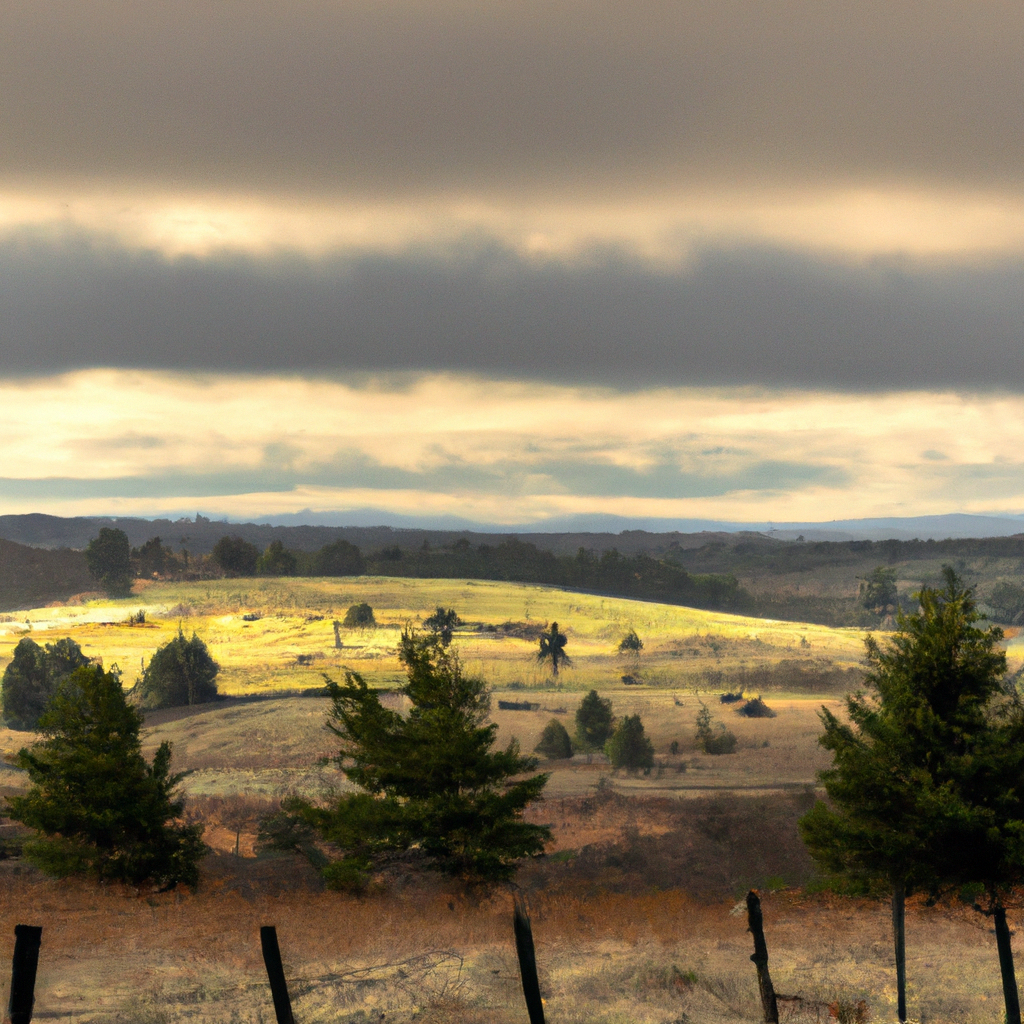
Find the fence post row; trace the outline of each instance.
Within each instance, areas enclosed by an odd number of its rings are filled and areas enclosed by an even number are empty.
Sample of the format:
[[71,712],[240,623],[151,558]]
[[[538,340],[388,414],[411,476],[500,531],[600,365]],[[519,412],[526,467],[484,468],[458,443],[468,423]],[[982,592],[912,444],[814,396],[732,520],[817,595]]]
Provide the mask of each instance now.
[[513,926],[524,995],[531,1024],[545,1024],[543,1007],[536,964],[535,950],[530,920],[524,904],[517,893],[515,900]]
[[763,918],[759,896],[756,891],[750,890],[746,898],[748,921],[748,928],[754,938],[754,952],[750,959],[756,965],[759,991],[765,1024],[778,1024],[779,1020],[776,996],[768,968],[768,952],[763,927]]
[[275,928],[274,926],[262,926],[260,932],[262,950],[272,994],[277,1024],[295,1024],[294,1020]]
[[17,924],[15,928],[15,946],[12,967],[12,974],[7,1016],[11,1024],[30,1024],[34,1002],[34,988],[36,979],[42,927]]

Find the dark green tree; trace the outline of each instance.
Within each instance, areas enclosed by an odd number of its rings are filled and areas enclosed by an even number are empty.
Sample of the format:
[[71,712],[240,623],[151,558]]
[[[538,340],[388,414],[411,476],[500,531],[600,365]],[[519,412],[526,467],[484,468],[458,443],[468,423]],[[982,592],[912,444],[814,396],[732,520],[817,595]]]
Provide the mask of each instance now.
[[897,605],[897,572],[895,568],[883,566],[877,566],[860,584],[860,596],[863,607],[882,614],[889,607]]
[[721,755],[734,753],[737,743],[737,737],[721,723],[714,722],[710,711],[705,704],[700,702],[701,709],[696,716],[695,725],[695,739],[697,747],[705,753],[711,755]]
[[630,628],[622,638],[618,646],[618,653],[630,655],[638,658],[644,647],[643,642],[635,631],[635,629]]
[[366,572],[366,563],[358,547],[343,539],[339,539],[331,544],[325,546],[313,557],[313,574],[319,576],[338,576],[361,575]]
[[132,549],[132,556],[137,565],[139,575],[146,578],[163,574],[175,565],[176,561],[172,551],[163,545],[160,537],[156,536],[148,540],[138,549]]
[[256,574],[260,553],[257,546],[237,536],[224,536],[219,539],[212,549],[212,556],[215,562],[226,572],[236,576],[252,576]]
[[268,546],[257,562],[257,571],[260,575],[273,576],[291,576],[296,574],[298,566],[297,557],[291,552],[284,548],[282,541],[274,540]]
[[591,690],[582,700],[575,714],[575,724],[576,742],[580,749],[590,752],[603,750],[605,744],[612,733],[614,720],[611,700],[600,697],[596,690]]
[[120,597],[130,595],[132,585],[131,552],[128,536],[123,530],[104,527],[100,529],[98,536],[89,542],[85,550],[86,561],[90,572],[111,597]]
[[344,618],[343,625],[348,628],[365,628],[374,627],[376,624],[374,613],[372,607],[367,603],[363,602],[349,607]]
[[654,746],[646,735],[640,715],[624,716],[605,745],[605,750],[611,763],[616,768],[622,768],[632,771],[642,770],[648,774],[654,764]]
[[1,687],[3,717],[10,729],[35,730],[48,702],[56,691],[62,679],[78,668],[88,665],[89,661],[77,643],[70,638],[64,638],[42,648],[30,638],[24,636],[15,647],[12,659],[5,670]]
[[[456,650],[444,647],[434,638],[403,632],[398,653],[409,678],[402,691],[412,705],[407,715],[385,707],[359,674],[347,672],[343,686],[325,677],[333,701],[327,724],[344,744],[335,761],[361,792],[344,795],[326,807],[297,798],[284,803],[285,814],[309,827],[344,856],[323,869],[330,886],[355,889],[364,884],[370,868],[387,858],[416,847],[428,867],[475,882],[490,883],[512,878],[519,860],[542,852],[551,830],[522,821],[523,809],[540,797],[548,775],[522,776],[536,769],[536,758],[522,756],[515,739],[503,750],[493,750],[498,726],[487,722],[490,696],[482,679],[464,675]],[[292,828],[296,848],[308,847],[302,828]],[[287,833],[287,823],[278,818],[272,825],[278,836]]]
[[170,774],[171,748],[162,743],[150,765],[142,755],[140,738],[141,714],[128,705],[118,676],[95,667],[79,668],[63,681],[40,722],[46,739],[18,753],[17,764],[27,771],[33,785],[27,794],[10,799],[7,814],[38,833],[23,846],[26,858],[49,874],[60,876],[85,872],[101,880],[120,881],[136,885],[149,881],[167,889],[181,881],[194,886],[198,880],[198,863],[205,851],[201,826],[181,824],[182,804],[173,799],[173,790],[182,777]]
[[550,759],[567,759],[573,756],[573,747],[572,742],[567,731],[562,723],[556,719],[552,719],[544,729],[534,751]]
[[461,624],[461,620],[455,610],[450,608],[446,610],[438,605],[435,612],[424,621],[423,625],[428,632],[437,637],[442,646],[450,646],[455,628]]
[[178,635],[156,651],[143,673],[141,691],[144,703],[153,709],[205,703],[217,698],[216,677],[220,667],[210,654],[206,645],[194,632],[191,638],[186,638],[180,627]]
[[[1005,654],[997,647],[1003,633],[997,628],[981,630],[972,592],[947,568],[945,589],[920,591],[920,613],[898,615],[896,632],[884,647],[868,636],[866,688],[846,698],[847,723],[823,707],[820,715],[825,730],[819,742],[834,755],[832,766],[819,774],[831,804],[817,803],[800,823],[801,835],[815,859],[829,871],[864,884],[881,883],[891,890],[899,1018],[906,1020],[905,939],[904,906],[906,896],[916,890],[934,894],[947,884],[975,879],[985,859],[976,851],[964,859],[968,834],[974,834],[994,796],[980,781],[985,777],[1000,790],[1018,782],[1014,776],[995,783],[991,767],[998,751],[1008,749],[992,714],[1002,695],[1000,680],[1005,671]],[[1001,826],[1006,835],[1024,827],[1024,821],[1011,828],[1005,820]],[[993,833],[993,850],[1006,845]]]
[[557,679],[560,666],[571,664],[571,659],[565,651],[567,643],[567,636],[558,630],[558,622],[552,622],[549,630],[540,636],[539,649],[537,656],[539,662],[551,661],[552,673]]

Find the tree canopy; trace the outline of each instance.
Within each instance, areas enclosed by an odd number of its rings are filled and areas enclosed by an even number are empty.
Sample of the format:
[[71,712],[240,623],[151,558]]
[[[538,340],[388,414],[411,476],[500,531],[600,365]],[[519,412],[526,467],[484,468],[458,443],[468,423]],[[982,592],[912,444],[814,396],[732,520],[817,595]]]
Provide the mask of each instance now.
[[201,826],[181,824],[182,804],[173,799],[173,790],[182,777],[170,774],[171,748],[162,743],[150,765],[142,755],[140,738],[141,714],[128,704],[117,675],[93,666],[76,669],[61,684],[40,722],[46,739],[19,752],[16,764],[27,771],[33,785],[27,794],[9,799],[8,816],[35,830],[38,835],[23,846],[26,858],[49,874],[60,876],[85,872],[99,879],[139,884],[150,881],[167,888],[181,881],[194,886],[198,880],[198,862],[205,851]]
[[452,642],[454,630],[461,622],[460,618],[453,608],[445,609],[438,605],[435,612],[423,621],[424,628],[430,633],[437,636],[442,646],[448,646]]
[[612,733],[614,719],[611,700],[600,697],[597,691],[592,689],[582,700],[575,714],[576,743],[584,751],[601,751]]
[[606,744],[605,749],[611,763],[616,768],[623,768],[628,770],[649,772],[654,764],[654,750],[653,745],[647,736],[639,714],[622,717],[614,732]]
[[256,568],[259,575],[276,576],[288,576],[295,575],[298,569],[298,561],[294,553],[285,549],[282,541],[274,540],[268,546],[262,555],[258,558]]
[[63,678],[78,668],[88,665],[89,661],[77,643],[70,638],[63,638],[42,648],[29,637],[23,637],[15,647],[11,661],[5,669],[1,687],[3,717],[9,728],[29,730],[37,727],[40,718]]
[[237,576],[251,576],[255,575],[260,554],[258,547],[238,536],[224,536],[219,539],[212,549],[212,556],[214,560],[224,571]]
[[325,677],[333,701],[327,724],[343,743],[335,760],[360,792],[344,794],[327,806],[297,799],[286,802],[283,816],[263,829],[270,842],[309,851],[303,825],[343,854],[323,869],[329,885],[357,888],[365,883],[368,871],[389,857],[415,849],[428,867],[475,882],[493,882],[511,878],[520,859],[541,853],[551,833],[547,827],[523,822],[522,811],[542,793],[548,775],[523,776],[536,768],[536,759],[522,755],[515,739],[503,750],[493,750],[498,726],[487,722],[490,696],[482,679],[465,675],[456,651],[440,644],[436,637],[403,632],[398,653],[409,678],[402,692],[412,705],[407,715],[385,707],[359,674],[347,671],[344,685]]
[[123,530],[104,527],[99,530],[98,536],[90,541],[85,550],[85,557],[90,572],[110,596],[118,597],[130,594],[132,585],[131,550],[127,534]]
[[210,654],[204,641],[194,633],[187,639],[179,626],[178,635],[156,651],[143,673],[141,688],[143,700],[148,707],[159,708],[198,704],[217,699],[216,677],[220,667]]

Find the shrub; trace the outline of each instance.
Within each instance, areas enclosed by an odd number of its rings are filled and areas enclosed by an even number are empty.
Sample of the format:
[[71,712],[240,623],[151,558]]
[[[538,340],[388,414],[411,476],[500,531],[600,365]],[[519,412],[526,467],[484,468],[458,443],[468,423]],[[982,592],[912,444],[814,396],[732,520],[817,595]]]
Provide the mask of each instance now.
[[737,742],[737,737],[720,723],[713,724],[710,711],[705,704],[701,701],[701,710],[698,714],[696,721],[696,738],[697,746],[705,753],[711,755],[730,754],[734,752]]
[[129,706],[117,675],[92,666],[77,669],[63,681],[39,723],[48,738],[18,753],[17,765],[26,770],[34,787],[25,795],[10,799],[9,816],[39,833],[24,845],[24,856],[45,872],[59,876],[85,872],[99,879],[138,884],[150,880],[168,889],[181,881],[195,886],[198,880],[198,862],[205,852],[201,826],[179,824],[183,805],[172,800],[172,791],[182,777],[170,774],[171,748],[166,742],[159,747],[151,765],[141,754],[141,714]]
[[368,604],[364,602],[350,606],[346,613],[343,623],[344,626],[349,628],[372,627],[376,625],[375,617],[372,607]]
[[639,714],[623,717],[606,745],[605,750],[613,766],[617,768],[624,768],[631,771],[642,770],[649,772],[654,764],[654,748],[645,731]]
[[210,654],[205,643],[194,633],[191,639],[186,638],[180,628],[177,637],[158,649],[144,671],[142,679],[142,696],[147,707],[161,708],[204,703],[217,698],[216,676],[220,668]]
[[535,752],[552,759],[567,759],[573,755],[573,746],[567,730],[557,719],[552,719],[542,732],[539,743],[534,747]]
[[775,718],[777,713],[773,710],[759,696],[746,702],[741,708],[737,709],[737,713],[750,718]]
[[212,550],[212,556],[214,560],[225,572],[239,576],[255,576],[258,560],[260,556],[259,549],[253,544],[237,536],[224,536],[219,539]]
[[4,718],[9,728],[21,730],[31,730],[36,728],[40,718],[63,678],[75,670],[88,665],[89,661],[77,643],[70,638],[64,638],[42,648],[28,637],[23,637],[14,649],[13,656],[4,673],[0,693]]

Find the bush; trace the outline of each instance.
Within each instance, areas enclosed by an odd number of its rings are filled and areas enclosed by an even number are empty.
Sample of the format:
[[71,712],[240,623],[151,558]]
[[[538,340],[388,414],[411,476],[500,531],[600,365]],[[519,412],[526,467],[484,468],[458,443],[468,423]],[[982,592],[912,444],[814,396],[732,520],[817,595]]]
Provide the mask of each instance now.
[[216,676],[220,668],[210,654],[204,642],[194,633],[191,639],[186,638],[180,628],[177,637],[156,651],[142,677],[142,694],[144,703],[151,708],[160,708],[200,704],[217,698]]
[[566,759],[573,756],[573,746],[567,730],[557,719],[552,719],[543,731],[539,742],[535,748],[535,752],[552,759]]
[[624,768],[631,771],[642,770],[649,773],[654,764],[654,746],[646,735],[640,716],[633,715],[623,717],[606,745],[605,750],[613,766],[617,768]]
[[129,706],[117,675],[92,666],[78,669],[62,682],[40,722],[47,739],[19,752],[16,764],[27,771],[34,787],[25,795],[10,799],[9,816],[39,833],[24,845],[24,857],[47,873],[59,876],[85,872],[101,880],[123,881],[136,885],[150,880],[168,889],[179,882],[195,885],[198,880],[198,862],[205,852],[201,826],[179,824],[183,806],[170,795],[182,776],[170,775],[171,746],[163,742],[150,765],[141,754],[141,714]]
[[368,604],[364,602],[349,607],[346,613],[343,623],[345,627],[351,628],[374,627],[376,624],[374,613],[372,607]]
[[4,718],[9,728],[21,730],[33,730],[63,678],[75,670],[88,665],[89,661],[77,643],[70,638],[64,638],[43,648],[26,636],[20,640],[4,673],[0,693]]
[[741,708],[737,709],[737,713],[744,716],[752,718],[775,718],[777,713],[773,710],[759,697],[747,701]]
[[725,728],[721,723],[712,723],[711,713],[705,704],[701,701],[701,711],[697,714],[696,725],[696,744],[705,753],[711,755],[730,754],[734,752],[737,742],[736,736]]
[[358,547],[343,539],[340,539],[334,543],[324,546],[313,558],[312,566],[314,575],[323,576],[337,576],[360,575],[366,571],[365,561]]
[[256,574],[257,563],[260,556],[259,549],[253,544],[237,536],[224,536],[219,539],[212,550],[212,558],[225,572],[239,576],[252,576]]
[[280,540],[274,540],[257,560],[256,570],[258,574],[268,576],[293,576],[297,573],[298,564],[296,556],[285,548]]

